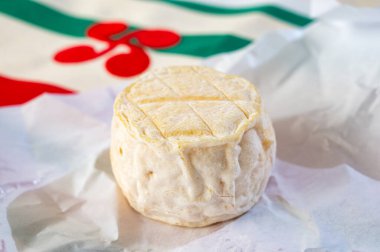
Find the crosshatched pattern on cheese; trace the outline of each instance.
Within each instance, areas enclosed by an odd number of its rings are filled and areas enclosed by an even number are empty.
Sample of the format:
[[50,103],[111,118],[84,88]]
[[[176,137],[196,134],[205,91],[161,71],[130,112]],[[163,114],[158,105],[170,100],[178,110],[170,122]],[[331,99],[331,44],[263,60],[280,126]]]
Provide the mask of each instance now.
[[202,136],[220,138],[233,136],[259,113],[260,99],[254,87],[242,78],[217,72],[211,69],[200,67],[172,67],[156,70],[145,75],[131,86],[125,90],[121,97],[124,102],[135,108],[130,108],[138,113],[127,113],[126,123],[131,122],[131,126],[140,124],[141,120],[150,120],[149,126],[156,129],[145,129],[139,132],[151,139],[170,138],[181,140],[186,140],[195,136]]

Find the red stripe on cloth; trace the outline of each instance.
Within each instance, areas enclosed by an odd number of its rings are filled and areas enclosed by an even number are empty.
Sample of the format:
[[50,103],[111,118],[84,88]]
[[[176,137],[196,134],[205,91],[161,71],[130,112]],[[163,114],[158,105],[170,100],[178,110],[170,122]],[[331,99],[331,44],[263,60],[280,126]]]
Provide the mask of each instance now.
[[0,106],[15,105],[24,103],[44,93],[48,93],[69,94],[75,93],[74,91],[62,88],[54,85],[36,82],[24,81],[12,79],[0,75]]

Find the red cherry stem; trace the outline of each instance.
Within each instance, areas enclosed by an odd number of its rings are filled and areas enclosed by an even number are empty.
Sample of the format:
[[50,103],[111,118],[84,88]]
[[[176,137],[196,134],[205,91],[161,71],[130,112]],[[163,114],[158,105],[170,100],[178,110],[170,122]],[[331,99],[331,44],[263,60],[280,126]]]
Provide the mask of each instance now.
[[95,57],[99,57],[105,54],[115,48],[118,44],[119,43],[108,43],[108,47],[103,50],[104,51],[97,52],[97,56]]
[[122,39],[127,36],[131,33],[128,29],[125,30],[119,33],[111,35],[110,38],[110,40],[115,41],[120,41],[118,40]]
[[136,32],[132,32],[130,33],[129,33],[125,36],[120,38],[118,41],[119,43],[123,43],[131,46],[140,47],[141,49],[142,45],[138,44],[131,44],[131,39],[137,39],[134,37],[134,33]]
[[131,46],[139,47],[141,48],[144,46],[140,45],[142,44],[136,43],[131,44],[131,39],[135,39],[138,41],[136,37],[135,36],[136,32],[139,32],[137,31],[133,31],[131,32],[127,30],[115,35],[112,35],[110,38],[112,42],[119,44],[123,44],[121,43]]
[[[99,57],[105,54],[114,49],[117,45],[121,44],[125,44],[132,47],[137,47],[141,48],[141,45],[137,45],[133,44],[130,43],[130,40],[133,39],[134,32],[130,32],[132,33],[128,33],[121,37],[117,39],[115,37],[113,38],[111,37],[112,40],[111,40],[107,42],[108,45],[109,46],[102,51],[98,52],[97,53],[95,58]],[[116,34],[119,35],[121,34]]]

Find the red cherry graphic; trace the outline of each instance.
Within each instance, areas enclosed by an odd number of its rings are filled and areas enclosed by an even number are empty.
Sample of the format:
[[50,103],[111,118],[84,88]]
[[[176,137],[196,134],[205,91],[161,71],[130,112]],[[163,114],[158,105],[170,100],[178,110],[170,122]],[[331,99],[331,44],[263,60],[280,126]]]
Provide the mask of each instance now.
[[94,38],[100,40],[107,41],[111,40],[111,36],[122,32],[126,30],[127,30],[128,26],[126,24],[122,23],[99,23],[90,27],[87,31],[87,35],[92,38]]
[[138,39],[138,40],[142,45],[147,46],[153,48],[164,48],[172,46],[176,44],[180,41],[180,36],[174,32],[162,30],[140,30],[142,31],[137,31],[133,33],[133,36]]
[[149,65],[150,61],[148,56],[144,50],[146,47],[155,49],[166,48],[176,45],[180,40],[180,36],[175,32],[164,30],[138,30],[129,32],[126,24],[113,22],[115,23],[101,23],[95,24],[88,29],[87,33],[88,37],[102,41],[107,44],[103,51],[95,51],[92,46],[84,45],[74,46],[63,50],[57,53],[54,58],[57,62],[64,63],[78,63],[96,58],[106,54],[119,45],[127,46],[131,52],[121,53],[113,56],[106,60],[105,67],[112,74],[121,77],[131,77],[141,73],[146,70]]
[[144,71],[149,65],[150,61],[148,55],[141,48],[135,47],[131,47],[131,52],[129,53],[119,54],[114,56],[110,58],[106,61],[106,69],[111,73],[118,76],[123,77],[130,77],[138,74]]
[[69,63],[80,62],[93,59],[97,57],[99,55],[92,47],[85,45],[79,45],[81,46],[77,46],[66,49],[57,53],[54,57],[55,60],[62,63]]

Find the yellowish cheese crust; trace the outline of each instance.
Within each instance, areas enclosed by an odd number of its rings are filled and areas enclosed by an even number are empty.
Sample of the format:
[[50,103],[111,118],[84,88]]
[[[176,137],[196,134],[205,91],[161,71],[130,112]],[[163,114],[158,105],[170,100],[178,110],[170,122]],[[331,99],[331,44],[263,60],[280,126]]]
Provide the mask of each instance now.
[[268,179],[275,153],[275,140],[273,128],[267,115],[262,109],[260,97],[252,84],[237,76],[227,75],[208,68],[183,66],[159,69],[146,74],[126,89],[117,97],[114,107],[114,115],[112,127],[111,160],[116,180],[133,208],[151,218],[172,224],[195,227],[207,225],[235,217],[245,212],[257,201],[263,190]]
[[261,100],[254,86],[244,79],[237,76],[224,74],[205,67],[189,67],[174,67],[159,69],[146,74],[123,91],[116,100],[114,108],[115,114],[137,137],[149,142],[167,140],[185,144],[204,140],[221,142],[239,139],[252,121],[260,114],[261,106]]

